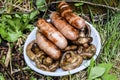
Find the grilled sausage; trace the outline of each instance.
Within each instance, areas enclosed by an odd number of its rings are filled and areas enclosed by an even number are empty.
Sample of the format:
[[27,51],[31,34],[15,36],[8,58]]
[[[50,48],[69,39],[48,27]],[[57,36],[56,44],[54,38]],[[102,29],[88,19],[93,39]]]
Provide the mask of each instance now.
[[64,49],[67,45],[68,44],[66,38],[54,27],[53,26],[53,25],[47,22],[43,19],[39,19],[37,22],[37,27],[38,27],[40,32],[44,35],[52,42],[57,46],[62,49]]
[[40,49],[42,50],[52,58],[56,60],[60,58],[61,54],[61,51],[58,49],[60,48],[58,48],[52,43],[43,35],[41,33],[37,32],[36,37],[36,41]]
[[68,13],[73,12],[71,8],[70,7],[66,2],[63,1],[59,3],[58,8],[59,9],[62,16],[64,16],[64,14]]
[[50,17],[52,22],[55,26],[67,39],[72,40],[76,40],[77,39],[79,34],[78,30],[73,27],[68,23],[67,22],[65,19],[60,16],[58,12],[52,12]]
[[65,2],[61,2],[58,6],[59,11],[61,12],[61,16],[65,18],[71,25],[78,29],[81,29],[85,27],[85,20],[79,16],[72,12],[72,10],[70,10],[70,6]]

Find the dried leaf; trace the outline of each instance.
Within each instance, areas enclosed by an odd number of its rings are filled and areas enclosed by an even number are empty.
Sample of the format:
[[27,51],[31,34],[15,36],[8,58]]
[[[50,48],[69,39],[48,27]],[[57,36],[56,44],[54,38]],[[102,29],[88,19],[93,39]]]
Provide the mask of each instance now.
[[6,57],[5,61],[5,65],[7,68],[11,59],[11,50],[10,43],[8,43],[8,47],[9,47]]

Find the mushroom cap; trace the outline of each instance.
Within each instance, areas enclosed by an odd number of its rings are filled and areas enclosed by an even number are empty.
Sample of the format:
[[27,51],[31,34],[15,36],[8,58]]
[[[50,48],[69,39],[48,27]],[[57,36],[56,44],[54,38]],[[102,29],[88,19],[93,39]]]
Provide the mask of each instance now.
[[60,66],[64,71],[65,69],[65,71],[74,69],[79,66],[81,66],[79,65],[83,62],[83,58],[79,55],[75,53],[73,52],[75,51],[66,51],[63,55],[60,62]]

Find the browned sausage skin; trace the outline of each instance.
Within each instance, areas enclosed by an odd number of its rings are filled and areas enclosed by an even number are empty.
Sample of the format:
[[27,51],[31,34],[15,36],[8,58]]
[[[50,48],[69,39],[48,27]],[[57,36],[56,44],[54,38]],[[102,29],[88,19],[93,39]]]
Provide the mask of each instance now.
[[78,29],[83,29],[81,28],[85,27],[85,20],[74,13],[72,11],[70,8],[70,6],[65,2],[60,2],[58,6],[58,8],[61,14],[61,16],[65,18],[70,24]]
[[37,27],[38,27],[40,32],[44,35],[52,42],[57,46],[62,49],[64,49],[67,45],[68,44],[66,38],[54,27],[53,26],[53,25],[47,22],[43,19],[39,19],[37,22]]
[[36,37],[36,41],[41,50],[42,50],[52,58],[56,60],[60,58],[61,54],[61,51],[58,49],[60,48],[58,48],[46,38],[41,34],[42,33],[37,32]]
[[65,15],[61,15],[67,13],[68,12],[72,12],[72,10],[68,4],[65,2],[63,1],[59,3],[58,8],[62,14],[60,15],[64,16]]
[[85,20],[77,15],[73,13],[68,13],[64,14],[64,16],[69,23],[75,27],[79,29],[83,29],[81,28],[85,27]]
[[58,12],[52,12],[50,17],[52,22],[55,26],[67,39],[72,40],[76,40],[77,39],[79,34],[78,30],[73,27],[68,23],[67,22],[64,18],[62,18]]

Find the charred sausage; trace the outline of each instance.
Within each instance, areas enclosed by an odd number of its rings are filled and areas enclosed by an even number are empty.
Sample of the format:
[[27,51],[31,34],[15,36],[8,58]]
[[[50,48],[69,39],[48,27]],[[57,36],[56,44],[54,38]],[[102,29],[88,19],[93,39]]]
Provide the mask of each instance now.
[[43,35],[41,33],[37,32],[36,37],[36,41],[40,49],[42,50],[52,58],[56,60],[60,58],[61,54],[61,51],[58,49],[60,48],[58,48],[51,42]]
[[65,19],[60,16],[58,12],[52,12],[50,17],[52,22],[55,26],[67,39],[72,40],[76,40],[77,39],[79,34],[78,30],[73,27],[68,23],[67,22]]
[[53,26],[53,25],[47,22],[43,19],[39,19],[37,22],[37,27],[38,27],[40,32],[44,35],[52,42],[57,46],[62,49],[64,49],[67,45],[67,41],[65,37],[54,27]]
[[73,26],[79,29],[81,29],[85,27],[85,20],[79,16],[72,12],[72,10],[70,10],[70,6],[65,2],[61,2],[58,6],[58,8],[60,12],[62,17],[63,17]]

